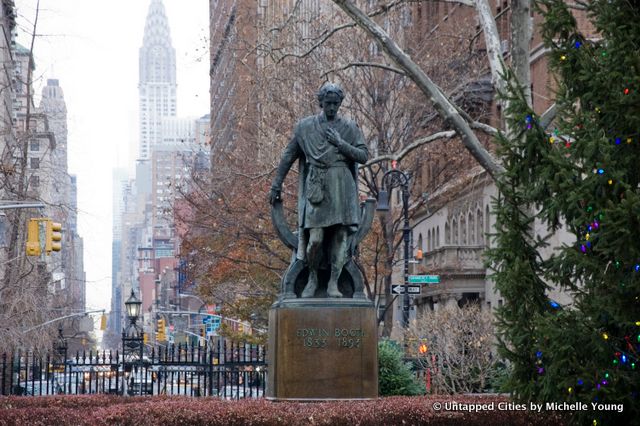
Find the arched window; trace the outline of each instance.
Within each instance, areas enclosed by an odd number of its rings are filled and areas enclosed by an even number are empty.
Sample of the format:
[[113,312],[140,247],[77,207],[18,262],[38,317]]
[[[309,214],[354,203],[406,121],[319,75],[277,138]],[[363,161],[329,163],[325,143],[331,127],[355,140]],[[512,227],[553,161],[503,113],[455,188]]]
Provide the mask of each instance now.
[[418,247],[416,247],[424,252],[423,241],[423,237],[421,233],[420,233],[418,237]]
[[460,245],[467,245],[467,230],[466,221],[464,215],[461,214],[460,219]]
[[452,224],[452,243],[456,246],[459,242],[458,228],[456,219],[453,219]]
[[485,226],[485,234],[489,234],[490,232],[490,212],[488,204],[485,208],[485,214],[484,218]]
[[427,251],[430,251],[431,249],[431,233],[429,229],[427,232]]
[[447,245],[451,244],[451,230],[448,220],[445,224],[445,245]]
[[440,239],[439,226],[437,226],[436,231],[436,235],[435,240],[434,249],[436,249],[439,247],[440,243]]
[[475,229],[475,221],[473,215],[471,211],[469,211],[468,216],[468,225],[469,233],[468,231],[469,244],[474,246],[476,242],[475,239],[476,234]]
[[477,231],[477,241],[479,245],[483,245],[484,243],[484,230],[483,217],[482,210],[479,206],[476,213]]

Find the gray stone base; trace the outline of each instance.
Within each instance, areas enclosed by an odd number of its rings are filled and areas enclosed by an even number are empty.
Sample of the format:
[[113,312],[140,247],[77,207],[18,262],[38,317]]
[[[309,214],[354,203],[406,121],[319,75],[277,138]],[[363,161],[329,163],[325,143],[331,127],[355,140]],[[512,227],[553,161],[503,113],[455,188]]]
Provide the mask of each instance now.
[[377,327],[375,309],[370,301],[349,299],[317,299],[295,299],[279,302],[272,307],[269,314],[269,342],[267,354],[268,368],[267,398],[274,400],[311,400],[366,399],[378,398]]

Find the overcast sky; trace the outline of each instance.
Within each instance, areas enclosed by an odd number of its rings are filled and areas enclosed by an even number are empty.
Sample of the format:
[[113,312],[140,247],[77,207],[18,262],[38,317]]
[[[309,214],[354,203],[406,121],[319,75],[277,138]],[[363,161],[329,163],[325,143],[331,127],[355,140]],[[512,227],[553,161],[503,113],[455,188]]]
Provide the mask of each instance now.
[[[138,51],[142,44],[144,25],[150,0],[41,0],[34,49],[36,68],[34,85],[38,104],[42,86],[51,78],[58,79],[64,92],[68,113],[68,148],[69,172],[78,176],[79,233],[84,239],[84,262],[87,275],[87,308],[110,308],[111,284],[112,194],[112,169],[116,167],[133,168],[138,149]],[[163,0],[170,25],[173,46],[176,50],[178,93],[178,116],[201,116],[209,112],[208,45],[208,0]],[[19,33],[18,42],[29,48],[37,0],[16,0]]]

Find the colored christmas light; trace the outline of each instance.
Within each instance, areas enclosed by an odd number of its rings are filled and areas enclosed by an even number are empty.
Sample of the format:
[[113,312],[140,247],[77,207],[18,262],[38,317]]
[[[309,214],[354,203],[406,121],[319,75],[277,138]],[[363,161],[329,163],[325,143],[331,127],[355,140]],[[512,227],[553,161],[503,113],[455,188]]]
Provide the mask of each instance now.
[[598,174],[604,174],[604,169],[600,168],[598,170]]
[[618,136],[618,138],[615,138],[615,142],[617,145],[621,144],[621,140]]
[[543,367],[539,367],[537,370],[538,374],[542,374],[544,373],[544,369]]
[[581,245],[581,251],[584,253],[586,253],[586,249],[585,245]]
[[624,94],[626,95],[629,94],[629,88],[625,88],[624,90]]
[[604,340],[608,340],[609,337],[607,333],[606,332],[602,334],[602,336]]
[[563,61],[566,60],[566,55],[563,55],[559,58]]
[[610,185],[614,182],[610,179],[608,181],[609,186]]
[[552,300],[550,302],[551,307],[555,308],[553,309],[557,309],[561,306],[558,303]]
[[576,49],[581,47],[581,43],[580,41],[576,41],[574,44],[574,46]]
[[629,144],[633,141],[632,140],[631,138],[627,138],[626,143]]
[[[635,324],[635,325],[640,327],[640,321],[636,321]],[[636,265],[636,270],[640,269],[640,265]]]
[[622,354],[621,358],[621,362],[624,363],[626,363],[627,362],[627,358],[625,354]]
[[542,351],[538,351],[537,350],[536,355],[537,358],[541,358],[542,356]]
[[568,388],[568,392],[570,395],[573,391],[573,388],[571,387]]
[[577,384],[580,386],[582,386],[584,383],[582,379],[578,379]]

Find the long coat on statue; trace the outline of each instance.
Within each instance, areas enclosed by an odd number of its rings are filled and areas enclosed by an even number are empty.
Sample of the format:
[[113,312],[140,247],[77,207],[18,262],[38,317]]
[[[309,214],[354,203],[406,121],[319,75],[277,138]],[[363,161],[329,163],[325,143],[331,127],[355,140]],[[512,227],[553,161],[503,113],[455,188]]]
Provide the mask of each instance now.
[[[326,116],[323,113],[301,119],[296,125],[294,135],[283,153],[274,182],[275,186],[280,187],[288,171],[295,160],[299,160],[298,224],[300,244],[297,257],[302,258],[306,244],[305,230],[311,228],[325,228],[335,225],[347,226],[352,233],[356,231],[360,220],[360,212],[357,188],[357,173],[358,163],[364,164],[368,157],[368,151],[361,131],[354,122],[338,116],[331,122],[326,121]],[[329,126],[338,131],[344,143],[335,146],[326,140],[326,131]]]

